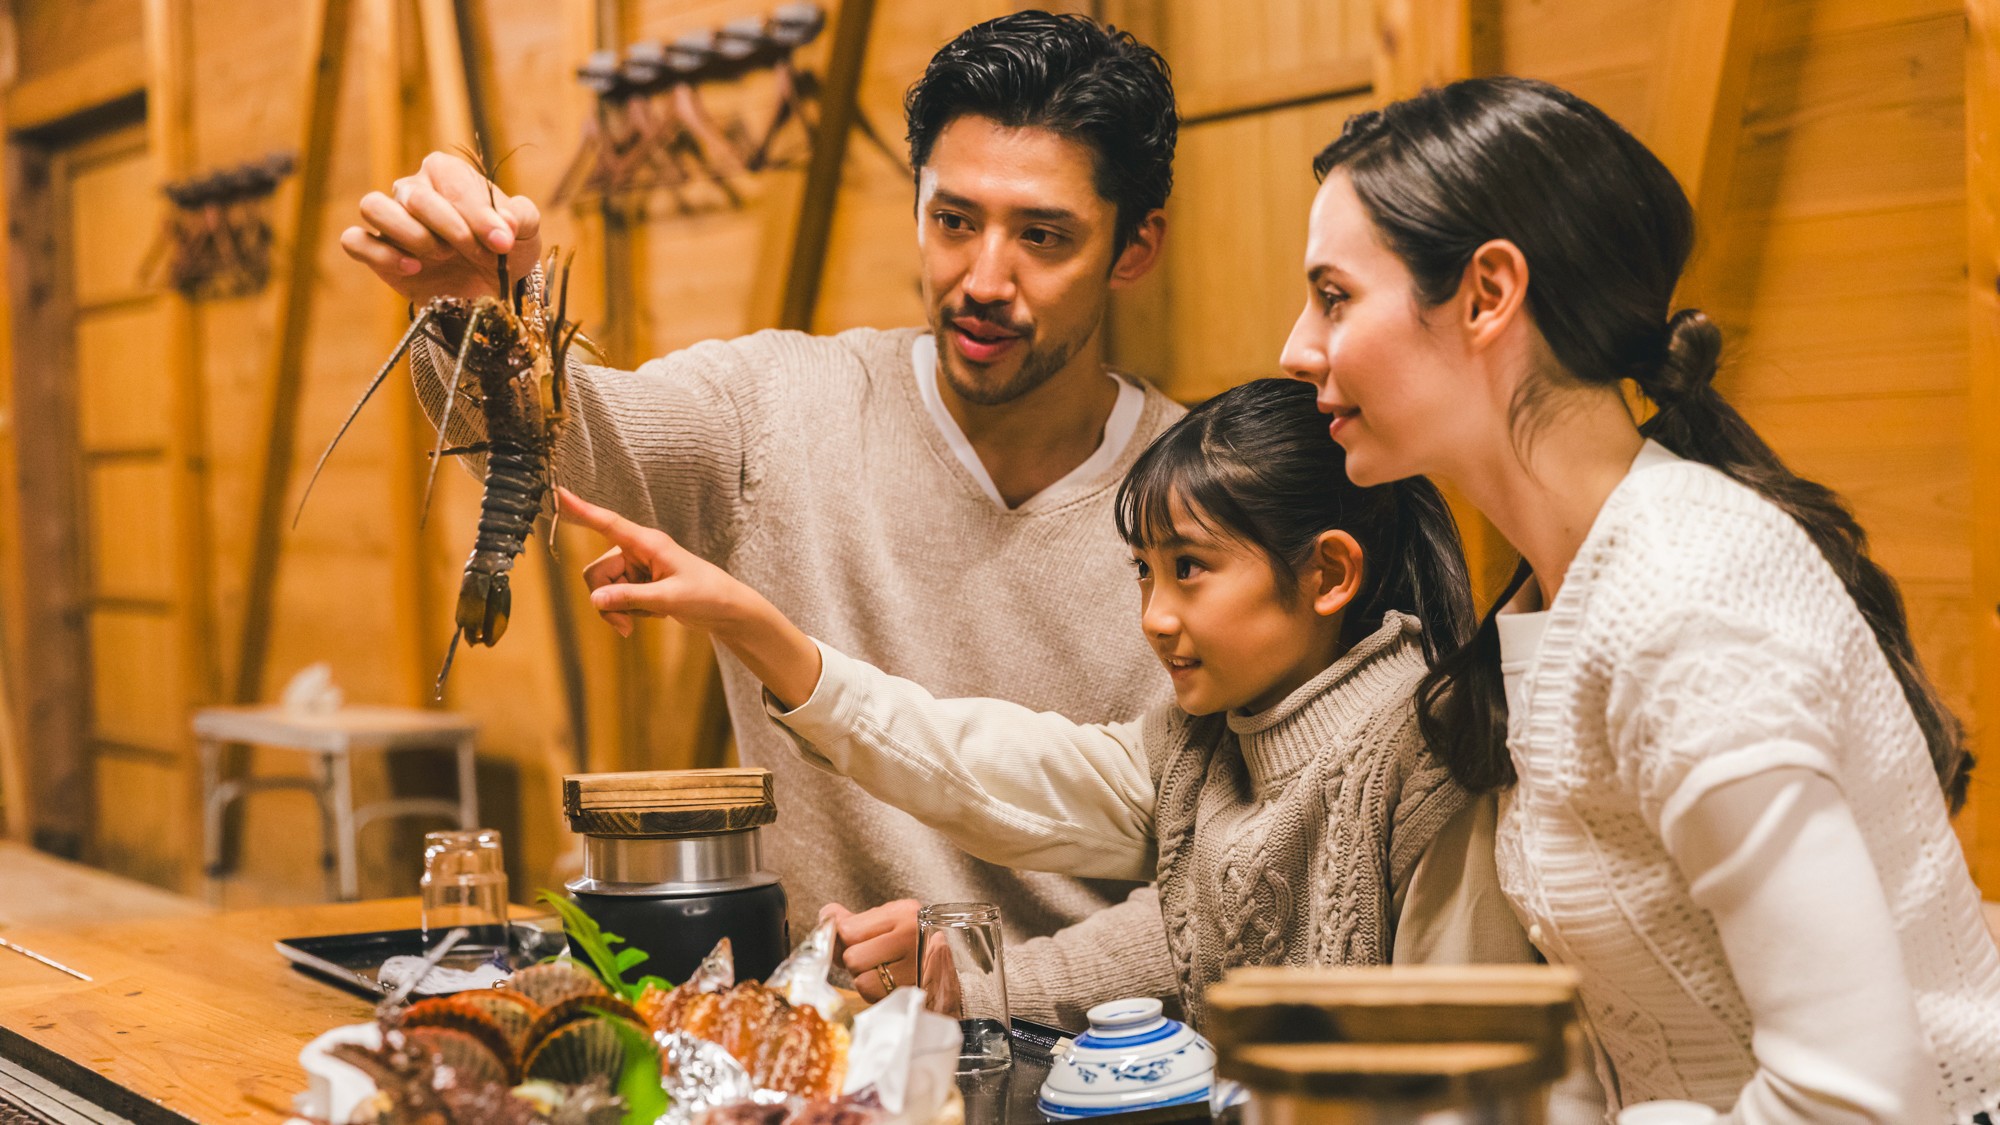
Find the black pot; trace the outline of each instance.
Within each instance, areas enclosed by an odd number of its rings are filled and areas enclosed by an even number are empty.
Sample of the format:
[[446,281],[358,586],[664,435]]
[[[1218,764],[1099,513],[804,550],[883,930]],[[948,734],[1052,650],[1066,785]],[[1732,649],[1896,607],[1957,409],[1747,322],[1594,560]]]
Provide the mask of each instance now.
[[762,870],[756,828],[710,836],[657,839],[586,836],[584,876],[567,884],[572,900],[605,930],[650,956],[632,975],[655,974],[677,984],[687,979],[723,937],[731,941],[737,980],[765,979],[790,952],[786,896],[776,876]]
[[688,979],[721,938],[730,938],[738,980],[764,979],[789,953],[786,895],[781,886],[775,883],[734,891],[685,895],[602,894],[572,890],[570,897],[606,931],[618,935],[650,956],[630,976],[655,974],[677,984]]

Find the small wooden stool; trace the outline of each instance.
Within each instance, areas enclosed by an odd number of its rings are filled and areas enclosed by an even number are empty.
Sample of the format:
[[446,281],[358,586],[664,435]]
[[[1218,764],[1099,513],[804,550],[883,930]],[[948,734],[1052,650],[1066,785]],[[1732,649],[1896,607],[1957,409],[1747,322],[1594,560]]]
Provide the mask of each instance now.
[[[323,715],[293,713],[276,706],[204,708],[196,712],[192,724],[201,755],[205,876],[210,898],[215,899],[222,874],[222,817],[229,804],[257,790],[306,789],[314,794],[322,813],[322,863],[330,878],[329,891],[341,902],[359,898],[355,842],[360,828],[373,820],[418,815],[455,817],[461,828],[478,827],[474,742],[476,725],[461,715],[426,710],[352,705]],[[443,748],[457,753],[457,799],[401,798],[375,802],[357,809],[353,806],[350,763],[353,752]],[[229,743],[245,743],[317,754],[317,778],[244,778],[225,781],[221,776],[221,750]]]

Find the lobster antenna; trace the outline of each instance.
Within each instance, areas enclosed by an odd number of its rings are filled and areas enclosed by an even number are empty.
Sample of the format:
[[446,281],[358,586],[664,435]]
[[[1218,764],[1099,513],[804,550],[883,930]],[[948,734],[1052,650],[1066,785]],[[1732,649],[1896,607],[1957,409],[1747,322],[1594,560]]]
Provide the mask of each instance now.
[[437,443],[432,455],[420,512],[420,530],[427,522],[428,512],[439,464],[443,458],[449,423],[459,385],[463,378],[481,309],[476,305],[468,320],[452,377],[447,382],[447,395],[438,426]]
[[292,522],[294,530],[315,482],[332,452],[346,433],[361,410],[412,344],[416,336],[426,329],[433,315],[427,307],[412,323],[391,354],[352,409],[334,437],[321,455],[302,494]]

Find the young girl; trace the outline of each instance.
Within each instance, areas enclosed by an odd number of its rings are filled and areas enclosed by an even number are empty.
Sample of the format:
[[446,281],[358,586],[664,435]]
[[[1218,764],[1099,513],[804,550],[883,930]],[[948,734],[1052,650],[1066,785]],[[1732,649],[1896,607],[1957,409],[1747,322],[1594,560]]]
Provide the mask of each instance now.
[[[1712,387],[1720,334],[1699,311],[1667,312],[1693,237],[1691,207],[1662,163],[1596,108],[1541,82],[1498,79],[1460,82],[1352,119],[1314,165],[1324,182],[1311,211],[1306,266],[1311,295],[1284,353],[1286,369],[1315,383],[1352,480],[1366,485],[1425,473],[1458,486],[1526,558],[1509,605],[1431,673],[1420,692],[1424,728],[1460,783],[1476,793],[1506,787],[1497,853],[1503,886],[1546,956],[1577,968],[1602,1080],[1614,1106],[1663,1097],[1704,1102],[1743,1122],[1976,1122],[2000,1102],[2000,961],[1947,816],[1966,786],[1962,734],[1918,664],[1894,583],[1868,557],[1862,532],[1832,493],[1791,473]],[[1630,378],[1652,403],[1653,416],[1636,426],[1620,390]]]
[[[1306,384],[1271,379],[1237,387],[1189,412],[1140,456],[1119,490],[1119,529],[1133,549],[1143,631],[1172,679],[1177,704],[1120,725],[1082,725],[995,699],[944,700],[807,638],[757,594],[666,540],[565,496],[567,510],[617,543],[635,583],[603,585],[592,596],[600,612],[669,614],[706,629],[768,685],[773,715],[798,735],[802,752],[994,862],[1090,877],[1157,880],[1185,1010],[1199,1024],[1201,989],[1236,964],[1375,964],[1395,960],[1524,960],[1530,955],[1490,871],[1492,804],[1470,803],[1419,738],[1411,694],[1435,653],[1458,646],[1472,621],[1456,530],[1437,491],[1420,479],[1371,490],[1348,485]],[[962,643],[1006,645],[1008,636],[966,636]]]

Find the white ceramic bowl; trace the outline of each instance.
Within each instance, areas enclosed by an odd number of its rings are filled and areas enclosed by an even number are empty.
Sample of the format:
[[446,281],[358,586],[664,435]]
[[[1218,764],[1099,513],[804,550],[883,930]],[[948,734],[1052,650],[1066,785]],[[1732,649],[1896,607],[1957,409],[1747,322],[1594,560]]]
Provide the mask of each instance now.
[[1102,1003],[1086,1013],[1091,1025],[1053,1065],[1041,1089],[1039,1109],[1053,1120],[1068,1120],[1206,1101],[1214,1081],[1216,1054],[1209,1042],[1178,1021],[1163,1018],[1159,999],[1130,999]]

